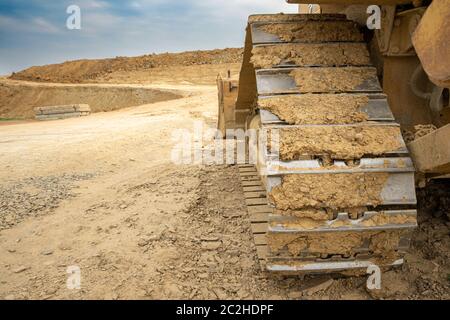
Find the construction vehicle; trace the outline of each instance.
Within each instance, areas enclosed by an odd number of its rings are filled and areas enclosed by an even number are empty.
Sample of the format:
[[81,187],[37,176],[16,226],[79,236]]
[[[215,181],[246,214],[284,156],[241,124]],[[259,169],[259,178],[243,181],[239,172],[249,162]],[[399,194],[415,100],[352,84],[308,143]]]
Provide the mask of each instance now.
[[[256,163],[241,165],[239,169],[259,257],[265,270],[291,274],[318,273],[364,273],[371,264],[386,268],[402,264],[404,255],[410,245],[412,233],[417,226],[415,171],[427,180],[450,173],[449,87],[450,81],[450,0],[419,1],[403,0],[315,0],[317,6],[300,6],[301,14],[254,15],[249,17],[237,100],[221,109],[233,108],[234,116],[221,129],[257,130],[259,138]],[[400,130],[413,130],[415,125],[432,125],[439,129],[407,145]],[[370,30],[366,27],[369,4],[380,7],[380,29]],[[306,0],[287,0],[288,3],[306,5]]]
[[[228,71],[225,79],[220,73],[217,77],[216,82],[217,82],[218,94],[219,107],[218,114],[218,129],[221,133],[223,138],[227,137],[226,136],[226,128],[233,128],[236,121],[235,116],[235,107],[238,91],[238,78],[236,75],[232,76],[231,71]],[[245,122],[244,118],[241,122]]]

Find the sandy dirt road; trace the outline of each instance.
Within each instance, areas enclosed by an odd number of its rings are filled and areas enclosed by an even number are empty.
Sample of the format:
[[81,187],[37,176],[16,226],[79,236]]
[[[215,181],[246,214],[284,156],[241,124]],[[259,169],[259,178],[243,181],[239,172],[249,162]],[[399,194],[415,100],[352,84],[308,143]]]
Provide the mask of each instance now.
[[[94,114],[90,117],[49,122],[35,122],[0,126],[0,298],[7,299],[226,299],[371,299],[365,288],[366,278],[278,278],[260,271],[235,166],[215,166],[173,165],[170,155],[173,147],[172,132],[176,127],[192,130],[193,122],[200,120],[210,127],[216,123],[216,89],[212,86],[171,86],[167,89],[180,90],[184,98],[105,113]],[[389,298],[448,298],[448,227],[442,219],[432,228],[430,218],[426,218],[423,232],[418,233],[418,240],[408,260],[415,262],[385,275],[391,288],[382,296]],[[81,290],[67,289],[67,269],[72,266],[80,267],[81,275]],[[428,255],[430,246],[435,248],[434,255]]]

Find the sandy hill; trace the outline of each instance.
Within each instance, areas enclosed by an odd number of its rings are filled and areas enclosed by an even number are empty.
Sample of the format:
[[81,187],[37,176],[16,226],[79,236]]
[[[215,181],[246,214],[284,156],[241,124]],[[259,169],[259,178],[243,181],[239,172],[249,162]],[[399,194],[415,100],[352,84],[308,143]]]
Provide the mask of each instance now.
[[178,68],[207,65],[216,65],[239,64],[242,59],[243,50],[240,48],[228,48],[226,49],[221,49],[202,51],[193,51],[177,53],[152,54],[135,57],[118,57],[111,59],[83,60],[70,61],[59,64],[32,67],[14,74],[10,78],[16,80],[22,80],[42,82],[71,83],[108,82],[112,75],[134,74],[142,72],[153,73],[158,73],[160,70],[174,67]]
[[[179,93],[170,91],[171,85],[206,85],[215,86],[217,74],[225,74],[228,70],[238,75],[241,65],[243,49],[222,49],[176,53],[153,54],[136,57],[119,57],[111,59],[84,60],[70,61],[59,64],[32,67],[12,75],[9,79],[0,78],[0,121],[14,119],[29,119],[34,117],[33,108],[45,106],[84,103],[90,105],[93,112],[114,110],[122,108],[179,98]],[[148,88],[153,85],[157,87]],[[160,88],[169,88],[165,90]]]

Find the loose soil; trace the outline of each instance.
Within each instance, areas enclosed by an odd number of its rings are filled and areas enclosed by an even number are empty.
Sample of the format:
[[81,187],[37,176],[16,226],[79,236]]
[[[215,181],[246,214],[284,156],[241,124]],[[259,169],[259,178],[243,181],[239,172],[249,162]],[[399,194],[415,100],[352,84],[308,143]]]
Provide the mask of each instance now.
[[437,127],[433,125],[417,125],[414,127],[415,131],[415,139],[418,139],[431,133],[437,130]]
[[409,143],[414,141],[415,140],[427,135],[437,130],[437,127],[431,124],[426,125],[421,124],[414,126],[413,130],[403,129],[402,128],[402,133],[405,140],[405,142]]

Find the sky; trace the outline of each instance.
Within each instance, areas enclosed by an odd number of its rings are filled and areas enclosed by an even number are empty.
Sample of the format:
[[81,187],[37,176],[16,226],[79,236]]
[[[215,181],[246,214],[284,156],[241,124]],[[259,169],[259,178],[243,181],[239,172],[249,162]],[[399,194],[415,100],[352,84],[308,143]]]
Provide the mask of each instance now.
[[[289,5],[283,0],[133,0],[129,1],[111,0],[16,0],[10,1],[0,0],[0,75],[5,75],[31,66],[58,63],[70,60],[89,58],[104,58],[120,56],[134,56],[153,53],[174,52],[243,46],[246,22],[249,14],[262,13],[296,12],[296,5]],[[69,5],[77,5],[81,10],[81,30],[69,30],[65,24],[70,15],[66,12]]]

